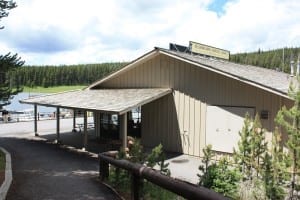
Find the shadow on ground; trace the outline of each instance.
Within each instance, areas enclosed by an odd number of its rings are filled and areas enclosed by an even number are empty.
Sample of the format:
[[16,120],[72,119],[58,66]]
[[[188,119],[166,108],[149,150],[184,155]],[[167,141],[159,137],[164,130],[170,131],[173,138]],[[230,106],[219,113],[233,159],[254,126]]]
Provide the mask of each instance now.
[[[67,151],[62,146],[53,144],[43,139],[54,139],[56,137],[55,133],[43,136],[45,138],[20,139],[22,138],[0,138],[0,146],[2,146],[10,152],[12,157],[13,182],[7,196],[7,200],[30,199],[36,200],[47,199],[85,199],[89,200],[115,199],[119,199],[119,197],[106,187],[99,182],[98,177],[99,165],[97,159],[94,157],[84,153],[73,151]],[[74,138],[67,134],[62,137],[62,140],[67,143],[67,137]],[[95,148],[95,152],[100,151],[101,148]]]
[[[102,140],[98,138],[96,138],[93,131],[88,132],[88,144],[86,150],[90,152],[98,154],[102,152],[113,150],[119,150],[120,146],[116,145],[114,145],[108,140]],[[77,149],[82,149],[84,146],[83,142],[84,140],[84,134],[81,132],[66,132],[60,134],[60,143],[69,146],[71,146]],[[39,136],[39,138],[45,139],[49,141],[54,141],[58,138],[56,134],[46,134]]]

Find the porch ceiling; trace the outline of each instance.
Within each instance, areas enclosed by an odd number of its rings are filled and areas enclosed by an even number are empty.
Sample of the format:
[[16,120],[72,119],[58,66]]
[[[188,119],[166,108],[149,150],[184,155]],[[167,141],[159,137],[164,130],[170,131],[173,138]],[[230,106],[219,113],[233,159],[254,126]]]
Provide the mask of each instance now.
[[131,110],[136,107],[141,106],[155,100],[160,98],[172,92],[172,90],[168,88],[145,88],[141,89],[93,89],[79,90],[62,93],[32,97],[27,99],[20,100],[20,103],[31,104],[35,104],[45,106],[56,107],[60,107],[74,109],[81,109],[93,111],[99,111],[107,113],[117,114],[121,115]]

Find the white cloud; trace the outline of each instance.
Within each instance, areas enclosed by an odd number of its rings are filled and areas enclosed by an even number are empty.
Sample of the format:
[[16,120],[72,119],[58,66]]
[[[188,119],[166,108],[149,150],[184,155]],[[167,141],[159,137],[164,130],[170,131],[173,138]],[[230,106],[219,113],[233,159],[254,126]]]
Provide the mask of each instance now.
[[267,49],[274,48],[279,48],[284,46],[299,45],[299,41],[294,40],[295,38],[293,30],[292,30],[294,26],[298,26],[300,15],[297,11],[300,7],[300,2],[296,1],[265,0],[259,1],[245,0],[227,4],[224,15],[220,19],[222,30],[220,30],[224,35],[226,37],[224,45],[232,51],[251,51],[256,50],[259,48]]
[[154,46],[167,47],[170,41],[188,46],[188,41],[196,41],[226,49],[232,52],[255,51],[259,48],[264,49],[280,48],[286,46],[300,46],[300,28],[299,24],[300,18],[300,2],[296,0],[283,1],[279,0],[229,0],[224,6],[222,12],[210,10],[208,6],[218,0],[194,0],[186,1],[182,0],[150,1],[112,0],[108,1],[90,0],[83,1],[71,0],[23,0],[17,1],[18,7],[10,12],[9,17],[2,20],[1,24],[5,25],[5,29],[0,31],[0,53],[12,52],[17,53],[29,64],[65,64],[88,63],[115,61],[129,61],[151,50]]

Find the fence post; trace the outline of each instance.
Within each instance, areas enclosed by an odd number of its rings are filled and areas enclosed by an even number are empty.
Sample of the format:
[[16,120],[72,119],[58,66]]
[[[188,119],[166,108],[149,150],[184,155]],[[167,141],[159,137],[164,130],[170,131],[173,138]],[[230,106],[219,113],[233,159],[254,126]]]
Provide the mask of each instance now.
[[109,164],[101,159],[100,157],[99,159],[99,167],[100,165],[99,172],[100,180],[103,181],[107,179],[108,179],[109,175]]
[[112,157],[110,152],[105,153],[99,153],[100,171],[100,176],[101,182],[109,177],[109,166],[110,164],[118,168],[124,169],[131,172],[131,200],[137,200],[144,195],[141,193],[142,184],[144,179],[156,185],[172,192],[185,198],[190,199],[196,199],[219,200],[223,200],[228,199],[222,195],[217,193],[212,190],[199,186],[187,183],[164,175],[157,171],[150,168],[137,163],[133,163],[129,161],[125,160],[119,160]]
[[139,200],[140,194],[140,182],[141,184],[140,176],[136,175],[133,173],[132,172],[131,179],[131,199],[134,200]]
[[119,180],[120,174],[120,168],[119,167],[115,167],[115,174],[116,180]]

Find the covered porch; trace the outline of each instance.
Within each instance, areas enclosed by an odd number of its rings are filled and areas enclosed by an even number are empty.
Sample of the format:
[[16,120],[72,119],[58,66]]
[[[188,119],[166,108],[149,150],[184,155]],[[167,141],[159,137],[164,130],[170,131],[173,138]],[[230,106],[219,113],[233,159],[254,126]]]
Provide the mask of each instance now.
[[79,111],[81,112],[83,117],[82,130],[83,135],[82,146],[82,150],[86,150],[88,146],[89,128],[90,122],[88,122],[88,112],[93,113],[94,123],[94,134],[97,138],[101,138],[102,133],[101,130],[101,124],[105,120],[103,116],[109,116],[113,115],[117,116],[118,124],[118,133],[116,139],[120,141],[120,145],[124,150],[127,146],[128,124],[128,113],[133,109],[137,108],[171,93],[173,91],[168,88],[144,88],[140,89],[90,89],[73,91],[48,95],[34,97],[22,100],[19,102],[34,105],[34,133],[37,137],[39,135],[38,126],[38,119],[37,106],[47,106],[56,108],[56,136],[55,143],[61,143],[60,132],[60,125],[61,121],[60,117],[61,108],[72,109],[74,114],[73,119],[73,131],[76,127],[76,117],[75,113]]

